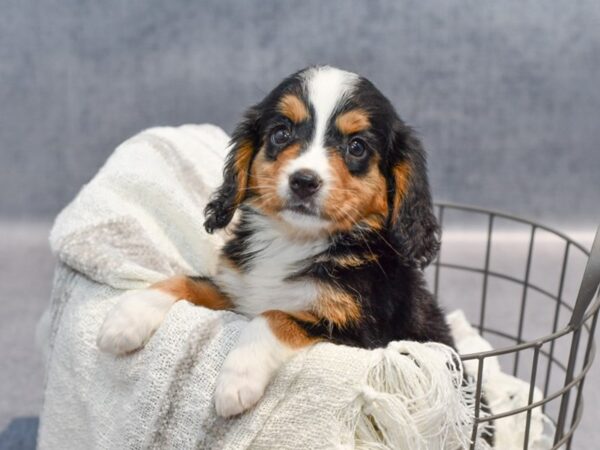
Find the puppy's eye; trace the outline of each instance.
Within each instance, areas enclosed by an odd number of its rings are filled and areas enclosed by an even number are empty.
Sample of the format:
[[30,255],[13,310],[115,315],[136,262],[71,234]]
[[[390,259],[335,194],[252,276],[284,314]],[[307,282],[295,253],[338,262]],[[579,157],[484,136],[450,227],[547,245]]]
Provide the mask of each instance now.
[[348,154],[355,158],[362,158],[366,155],[367,151],[365,142],[358,138],[354,138],[348,143],[347,150]]
[[275,128],[271,134],[270,140],[274,145],[281,146],[286,144],[291,141],[292,136],[291,132],[287,127],[283,126],[278,126],[280,127]]

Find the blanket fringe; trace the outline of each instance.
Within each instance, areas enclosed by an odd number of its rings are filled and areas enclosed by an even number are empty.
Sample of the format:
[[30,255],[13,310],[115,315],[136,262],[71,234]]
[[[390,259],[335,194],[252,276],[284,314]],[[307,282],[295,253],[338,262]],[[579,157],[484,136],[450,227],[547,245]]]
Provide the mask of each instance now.
[[[405,341],[391,343],[387,348],[373,352],[373,362],[366,374],[365,382],[352,403],[342,414],[345,431],[340,447],[370,450],[393,449],[427,450],[432,449],[461,449],[469,447],[474,417],[475,387],[473,380],[464,382],[462,365],[456,352],[445,345],[434,343],[425,344]],[[477,449],[491,448],[478,436]]]

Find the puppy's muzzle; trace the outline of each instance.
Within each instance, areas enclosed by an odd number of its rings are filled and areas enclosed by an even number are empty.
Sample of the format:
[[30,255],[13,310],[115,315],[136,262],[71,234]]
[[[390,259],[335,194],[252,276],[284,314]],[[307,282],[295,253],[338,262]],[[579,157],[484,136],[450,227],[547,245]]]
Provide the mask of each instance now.
[[289,176],[289,183],[290,189],[295,197],[302,200],[308,199],[316,194],[320,189],[322,185],[322,180],[318,174],[312,170],[308,169],[300,169]]

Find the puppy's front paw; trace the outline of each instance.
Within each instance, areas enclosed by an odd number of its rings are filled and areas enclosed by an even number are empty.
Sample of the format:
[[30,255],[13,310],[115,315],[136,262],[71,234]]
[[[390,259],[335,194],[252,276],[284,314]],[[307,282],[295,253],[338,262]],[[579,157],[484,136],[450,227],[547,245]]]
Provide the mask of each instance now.
[[169,309],[173,304],[175,300],[173,296],[159,290],[151,289],[141,289],[127,292],[121,295],[113,308],[107,315],[100,329],[97,339],[97,345],[103,351],[117,355],[125,354],[143,347],[163,321]]
[[230,358],[228,358],[217,380],[215,395],[215,408],[218,415],[224,417],[229,417],[240,414],[252,407],[262,398],[270,377],[263,371],[258,368],[245,367],[241,366],[235,367]]

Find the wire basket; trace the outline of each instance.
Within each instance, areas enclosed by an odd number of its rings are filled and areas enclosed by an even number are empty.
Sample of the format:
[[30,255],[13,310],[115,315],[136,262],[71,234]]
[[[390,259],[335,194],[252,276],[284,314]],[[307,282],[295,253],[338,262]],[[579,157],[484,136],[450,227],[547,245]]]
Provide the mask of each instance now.
[[[530,446],[532,412],[541,410],[549,420],[544,431],[553,441],[552,449],[571,448],[573,436],[583,414],[583,390],[585,377],[591,366],[595,352],[594,335],[600,304],[600,295],[596,296],[600,279],[600,232],[596,237],[591,252],[565,235],[540,224],[507,214],[454,204],[437,204],[438,219],[443,230],[442,246],[438,259],[427,272],[435,294],[446,307],[460,307],[483,337],[492,343],[495,350],[461,355],[463,361],[475,361],[477,369],[477,398],[471,448],[475,448],[478,428],[518,415],[524,422],[523,450]],[[492,357],[497,357],[504,371],[530,383],[527,402],[520,408],[500,412],[492,410],[492,414],[485,414],[480,401],[485,363]],[[452,227],[454,220],[459,227]]]

